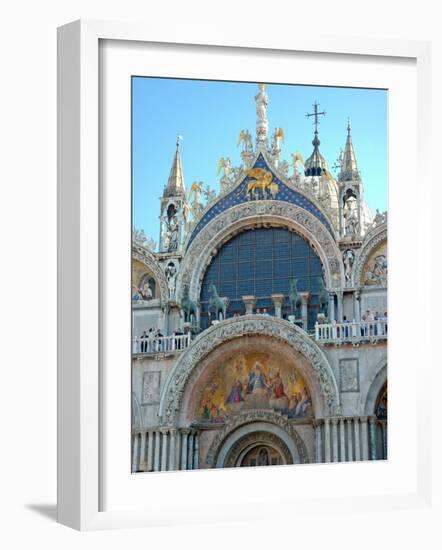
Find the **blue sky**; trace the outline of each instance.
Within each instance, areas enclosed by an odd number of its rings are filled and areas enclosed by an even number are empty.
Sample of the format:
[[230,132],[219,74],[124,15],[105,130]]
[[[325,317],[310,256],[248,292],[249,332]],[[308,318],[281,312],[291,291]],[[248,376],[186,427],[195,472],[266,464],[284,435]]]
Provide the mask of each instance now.
[[[239,165],[241,147],[236,146],[240,129],[248,129],[255,138],[256,115],[254,97],[258,88],[255,83],[222,82],[141,77],[134,77],[132,84],[133,209],[133,224],[138,229],[142,229],[157,242],[159,238],[159,201],[169,174],[174,154],[177,133],[183,136],[181,150],[186,190],[196,180],[219,190],[217,172],[218,162],[221,157],[230,157],[233,166]],[[381,90],[271,84],[267,88],[269,99],[268,116],[270,133],[276,127],[282,127],[285,135],[282,157],[291,162],[290,152],[300,151],[305,159],[311,154],[313,134],[312,118],[306,119],[306,112],[312,112],[312,105],[316,100],[327,114],[320,118],[319,135],[321,142],[320,149],[331,169],[346,139],[347,117],[351,119],[353,142],[365,189],[365,198],[373,212],[378,208],[381,212],[387,209],[387,91]]]

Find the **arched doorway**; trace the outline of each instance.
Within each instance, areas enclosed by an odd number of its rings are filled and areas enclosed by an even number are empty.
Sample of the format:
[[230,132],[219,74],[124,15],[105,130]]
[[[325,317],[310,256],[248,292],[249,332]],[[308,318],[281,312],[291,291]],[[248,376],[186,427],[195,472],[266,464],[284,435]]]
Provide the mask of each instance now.
[[249,467],[279,465],[294,464],[292,453],[286,443],[280,437],[269,431],[252,431],[245,435],[232,445],[224,460],[223,467]]

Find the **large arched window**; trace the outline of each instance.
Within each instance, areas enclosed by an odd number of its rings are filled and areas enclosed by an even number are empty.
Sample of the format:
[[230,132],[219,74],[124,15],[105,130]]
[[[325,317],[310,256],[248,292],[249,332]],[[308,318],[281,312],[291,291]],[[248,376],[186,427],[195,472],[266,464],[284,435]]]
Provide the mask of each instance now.
[[322,276],[322,265],[316,253],[303,237],[285,228],[262,228],[253,230],[247,230],[235,236],[223,246],[207,268],[203,281],[200,299],[201,305],[201,328],[207,328],[209,321],[208,316],[209,286],[214,284],[220,297],[227,297],[229,301],[226,317],[232,317],[235,313],[244,314],[245,308],[242,296],[253,295],[257,298],[256,309],[266,308],[270,314],[275,314],[271,294],[285,294],[283,317],[291,313],[288,297],[291,279],[297,278],[297,292],[309,291],[311,295],[308,308],[308,323],[309,329],[313,328],[319,308],[318,301],[319,280]]

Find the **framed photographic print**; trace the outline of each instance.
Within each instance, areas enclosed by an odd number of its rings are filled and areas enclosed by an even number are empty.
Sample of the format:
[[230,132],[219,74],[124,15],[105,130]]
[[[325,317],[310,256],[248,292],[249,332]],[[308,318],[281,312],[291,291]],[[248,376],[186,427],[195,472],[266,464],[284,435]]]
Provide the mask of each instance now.
[[[408,260],[399,252],[406,242],[421,268],[427,260],[416,233],[404,222],[403,213],[412,204],[420,224],[425,224],[425,203],[414,204],[414,176],[417,164],[424,165],[425,149],[416,145],[427,121],[425,81],[428,76],[427,44],[328,40],[283,42],[262,49],[259,41],[191,43],[184,37],[160,37],[137,26],[78,21],[59,30],[59,521],[81,529],[251,518],[282,513],[278,504],[305,512],[313,498],[315,507],[330,506],[331,498],[368,507],[369,499],[382,497],[380,506],[421,505],[428,496],[429,479],[423,464],[428,435],[423,427],[425,366],[418,377],[414,368],[423,349],[403,341],[407,323],[406,285],[402,278]],[[413,296],[413,307],[426,314],[421,284]]]

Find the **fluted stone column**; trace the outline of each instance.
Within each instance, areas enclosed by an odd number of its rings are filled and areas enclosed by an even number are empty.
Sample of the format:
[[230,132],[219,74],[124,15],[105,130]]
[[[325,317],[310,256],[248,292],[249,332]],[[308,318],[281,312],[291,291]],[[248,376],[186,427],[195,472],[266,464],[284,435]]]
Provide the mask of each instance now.
[[346,450],[345,445],[346,447],[345,434],[345,419],[341,418],[339,421],[340,444],[340,461],[345,463],[346,459]]
[[139,434],[137,433],[132,437],[134,437],[133,442],[133,446],[132,467],[132,471],[135,472],[138,470],[138,463],[139,443]]
[[361,444],[362,450],[362,460],[365,461],[369,459],[368,442],[368,418],[366,417],[361,417],[361,432],[362,446]]
[[347,438],[348,442],[347,451],[347,460],[350,462],[354,460],[353,451],[353,437],[354,429],[358,426],[356,425],[357,419],[347,418]]
[[308,328],[308,305],[310,297],[310,292],[301,292],[299,293],[301,300],[301,315],[303,328],[306,332]]
[[182,429],[181,432],[181,464],[180,469],[182,470],[186,470],[187,468],[188,436],[191,430],[187,429]]
[[274,307],[275,313],[275,317],[278,318],[282,318],[282,307],[284,300],[284,294],[272,294],[271,296]]
[[370,456],[370,460],[376,460],[377,456],[376,443],[376,426],[377,422],[375,417],[370,417],[369,420],[369,442]]
[[356,461],[360,461],[361,459],[360,436],[360,424],[359,419],[354,419],[354,439],[355,453],[354,460]]
[[176,451],[177,441],[176,437],[177,431],[176,429],[170,429],[170,439],[169,460],[169,470],[173,470],[172,471],[177,469],[176,462]]
[[140,452],[140,456],[139,469],[142,471],[146,471],[146,432],[144,431],[142,432],[141,433]]
[[242,299],[245,305],[246,313],[246,315],[250,315],[254,313],[254,309],[256,304],[256,297],[252,295],[245,295],[247,296],[242,296]]
[[197,431],[195,434],[194,448],[193,461],[193,468],[198,470],[199,466],[199,434]]
[[162,441],[161,462],[161,471],[167,471],[168,467],[168,429],[162,429],[161,431],[162,437]]
[[161,433],[157,430],[153,433],[155,433],[155,439],[154,460],[154,471],[160,471],[160,453],[161,437]]
[[330,433],[330,419],[325,417],[324,422],[324,442],[325,458],[325,462],[331,462],[331,454]]
[[338,447],[338,428],[337,428],[339,420],[336,418],[332,418],[331,420],[332,434],[332,462],[338,462],[339,460]]

